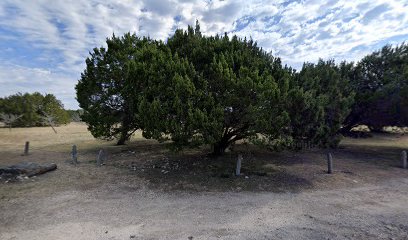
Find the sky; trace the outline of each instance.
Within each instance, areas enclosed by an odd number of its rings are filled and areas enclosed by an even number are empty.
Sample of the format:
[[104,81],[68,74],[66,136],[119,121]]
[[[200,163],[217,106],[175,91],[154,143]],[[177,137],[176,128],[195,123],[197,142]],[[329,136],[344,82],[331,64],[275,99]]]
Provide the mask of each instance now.
[[74,88],[85,67],[85,60],[93,48],[105,46],[105,40],[114,33],[118,36],[127,32],[133,32],[140,36],[148,36],[165,41],[178,28],[185,29],[199,20],[202,33],[206,35],[227,34],[250,38],[258,42],[259,46],[281,58],[283,62],[297,69],[301,67],[303,62],[315,62],[320,58],[327,59],[355,61],[387,44],[399,44],[408,39],[408,0],[264,0],[141,0],[31,0],[0,0],[0,97],[22,92],[53,93],[69,109],[78,109]]

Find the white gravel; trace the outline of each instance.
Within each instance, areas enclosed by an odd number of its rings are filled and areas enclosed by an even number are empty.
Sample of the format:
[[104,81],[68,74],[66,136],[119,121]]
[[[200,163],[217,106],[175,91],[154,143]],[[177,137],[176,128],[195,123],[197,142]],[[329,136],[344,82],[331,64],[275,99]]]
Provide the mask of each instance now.
[[240,239],[408,239],[408,178],[384,181],[380,184],[355,188],[296,193],[253,193],[249,192],[233,193],[186,193],[180,192],[172,194],[145,189],[131,190],[113,185],[107,185],[91,190],[66,191],[58,192],[51,196],[28,199],[12,199],[6,202],[2,201],[0,205],[0,239],[48,240],[69,239],[99,239],[190,239]]

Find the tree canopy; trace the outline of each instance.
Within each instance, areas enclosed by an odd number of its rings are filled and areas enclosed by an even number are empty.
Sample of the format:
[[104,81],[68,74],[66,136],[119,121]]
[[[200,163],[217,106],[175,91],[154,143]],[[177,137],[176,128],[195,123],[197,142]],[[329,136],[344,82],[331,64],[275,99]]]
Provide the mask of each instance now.
[[341,129],[344,121],[350,112],[351,107],[354,101],[354,93],[351,87],[348,73],[352,65],[343,62],[339,65],[335,65],[334,61],[327,61],[319,60],[317,64],[305,63],[299,73],[295,75],[295,85],[290,92],[290,99],[288,109],[289,109],[291,122],[291,136],[298,141],[305,137],[315,144],[326,147],[336,147],[340,141],[341,135],[339,130]]
[[106,139],[118,138],[118,144],[124,144],[129,138],[134,131],[141,128],[141,123],[139,112],[139,107],[143,93],[147,93],[154,86],[152,82],[162,80],[165,76],[165,70],[161,64],[167,64],[171,53],[162,42],[152,40],[148,38],[140,38],[133,34],[128,33],[121,37],[117,37],[114,35],[106,41],[107,47],[95,48],[90,57],[86,59],[86,68],[76,86],[77,98],[80,106],[84,111],[81,119],[87,123],[93,136]]
[[349,112],[353,97],[352,89],[348,87],[350,77],[342,72],[347,65],[336,66],[332,61],[305,65],[299,73],[288,67],[282,65],[281,60],[260,48],[253,40],[242,39],[235,36],[202,36],[198,22],[194,28],[190,27],[185,31],[179,29],[170,37],[166,43],[129,34],[119,37],[113,36],[107,39],[107,48],[95,48],[86,61],[87,66],[76,87],[77,99],[84,111],[82,118],[87,123],[92,134],[96,137],[108,139],[117,138],[119,144],[123,144],[135,130],[140,129],[145,137],[170,142],[175,150],[211,144],[214,154],[222,154],[227,147],[239,140],[245,139],[275,147],[288,147],[293,141],[310,141],[321,146],[335,147],[338,143],[338,133],[342,122]]

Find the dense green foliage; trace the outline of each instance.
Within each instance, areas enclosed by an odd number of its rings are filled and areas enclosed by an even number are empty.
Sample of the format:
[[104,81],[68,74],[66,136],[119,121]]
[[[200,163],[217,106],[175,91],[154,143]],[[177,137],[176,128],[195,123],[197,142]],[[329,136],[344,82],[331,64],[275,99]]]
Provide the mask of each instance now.
[[92,134],[96,137],[108,139],[117,138],[119,144],[123,144],[135,130],[141,129],[145,137],[163,141],[170,140],[175,149],[211,144],[214,154],[221,154],[229,146],[239,140],[246,139],[276,147],[286,147],[294,141],[310,141],[321,146],[335,146],[338,142],[338,132],[352,102],[353,95],[348,87],[348,75],[341,72],[346,65],[337,66],[332,62],[320,62],[316,65],[306,64],[300,73],[296,73],[290,68],[282,66],[280,59],[275,57],[261,49],[251,40],[225,36],[202,36],[197,22],[196,28],[189,27],[187,31],[179,30],[165,43],[128,34],[120,38],[114,36],[107,40],[107,48],[96,48],[86,61],[87,67],[77,85],[77,99],[84,111],[82,118],[87,123]]
[[141,123],[139,111],[140,100],[142,102],[142,93],[149,93],[149,91],[154,85],[152,83],[163,80],[166,76],[166,70],[164,67],[167,63],[172,64],[170,52],[163,43],[146,38],[138,38],[136,35],[126,34],[122,37],[113,37],[107,40],[107,49],[103,47],[99,48],[95,48],[91,55],[86,61],[87,67],[76,86],[77,94],[77,99],[84,112],[81,118],[87,123],[92,134],[96,137],[107,139],[118,138],[118,144],[123,144],[128,140],[132,133],[141,127]]
[[290,113],[291,125],[291,135],[295,141],[301,141],[306,138],[313,143],[325,147],[336,147],[340,141],[340,130],[345,119],[349,113],[354,100],[354,93],[350,85],[350,79],[348,74],[353,65],[344,62],[337,66],[333,61],[327,61],[319,60],[317,64],[306,63],[298,74],[295,74],[295,87],[291,88],[288,108]]
[[349,71],[349,75],[352,79],[352,85],[356,95],[355,102],[352,108],[352,113],[346,118],[344,130],[348,131],[355,126],[362,124],[366,125],[372,130],[380,130],[385,126],[408,126],[408,44],[403,43],[399,46],[394,47],[387,45],[380,50],[366,56]]
[[[190,26],[188,31],[177,30],[175,34],[168,40],[168,45],[174,55],[188,60],[192,68],[186,72],[190,75],[175,70],[177,75],[185,76],[185,79],[176,79],[170,84],[166,84],[166,89],[158,90],[155,95],[160,96],[162,92],[171,92],[170,96],[163,98],[157,98],[154,102],[163,114],[156,117],[150,115],[152,107],[146,107],[144,116],[150,116],[144,120],[151,121],[150,128],[144,128],[143,131],[162,129],[161,132],[169,136],[173,143],[178,149],[187,145],[211,144],[215,153],[221,153],[231,144],[238,140],[255,137],[259,132],[269,138],[280,137],[280,133],[287,121],[287,113],[283,107],[290,73],[281,67],[280,60],[263,51],[252,41],[241,40],[235,37],[229,40],[228,36],[203,37],[199,31],[198,23],[194,31]],[[158,82],[158,87],[164,83]],[[172,72],[175,68],[169,68]]]
[[[70,122],[69,114],[65,111],[61,102],[52,94],[47,94],[43,95],[37,92],[31,94],[27,93],[23,94],[19,93],[4,98],[0,98],[0,113],[2,113],[3,118],[7,118],[14,115],[15,120],[9,123],[14,127],[46,126],[50,124],[49,120],[52,120],[53,124],[57,125],[62,124],[66,124]],[[6,119],[1,120],[6,121]]]

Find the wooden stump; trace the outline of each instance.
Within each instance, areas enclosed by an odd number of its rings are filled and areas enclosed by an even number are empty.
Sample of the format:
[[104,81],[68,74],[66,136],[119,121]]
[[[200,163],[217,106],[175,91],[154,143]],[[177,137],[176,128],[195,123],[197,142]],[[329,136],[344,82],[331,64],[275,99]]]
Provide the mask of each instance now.
[[77,156],[77,149],[76,145],[73,145],[72,148],[72,153],[71,151],[72,158],[72,162],[73,164],[77,164],[78,163]]
[[26,157],[29,153],[29,142],[28,140],[25,144],[24,153],[24,154]]
[[238,176],[240,175],[241,166],[242,158],[242,154],[239,154],[238,157],[236,166],[236,170],[235,175]]
[[403,169],[407,169],[407,153],[404,149],[404,151],[402,151],[401,155],[402,167]]
[[328,169],[327,173],[330,174],[332,174],[333,170],[333,164],[332,155],[333,154],[329,153],[327,155],[327,165]]
[[104,151],[101,149],[98,154],[96,164],[97,162],[97,166],[99,166],[103,165],[103,164],[105,157]]

